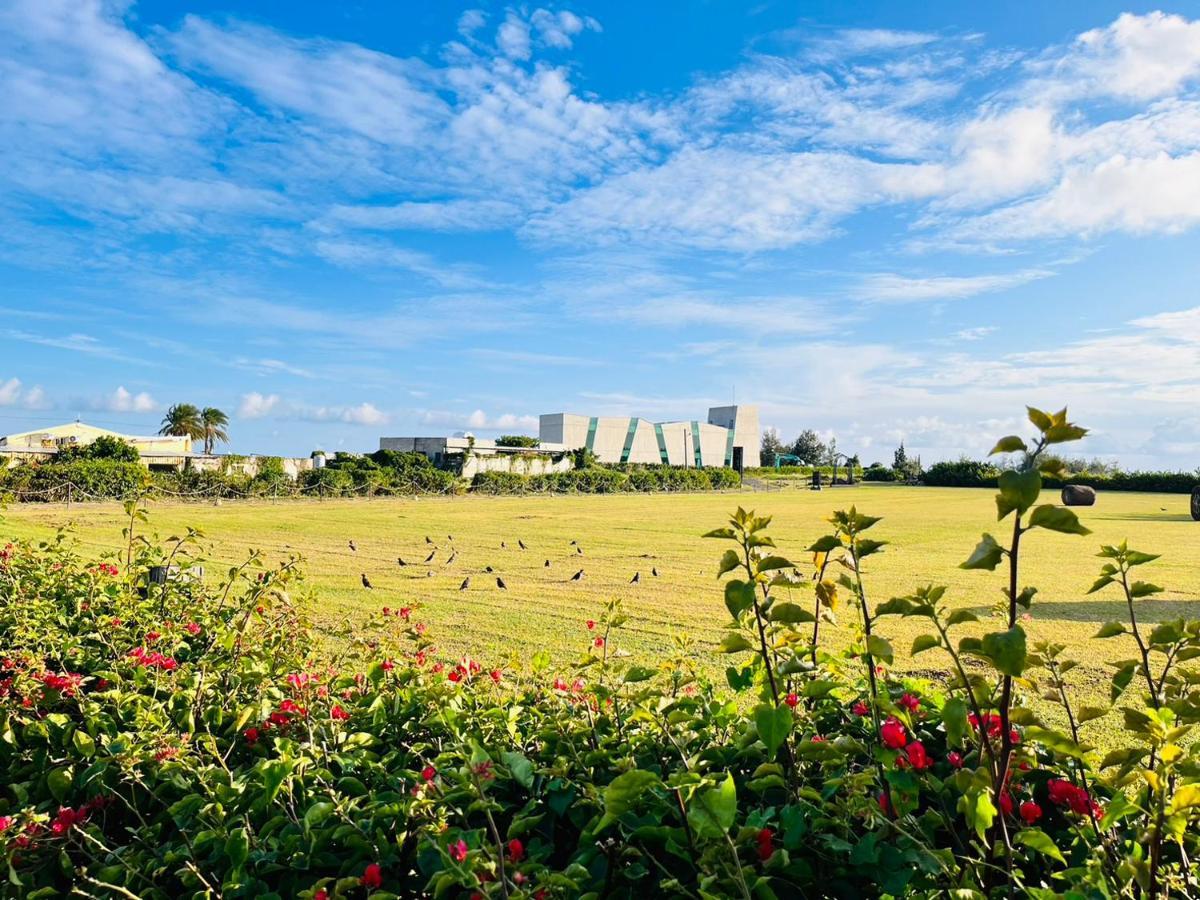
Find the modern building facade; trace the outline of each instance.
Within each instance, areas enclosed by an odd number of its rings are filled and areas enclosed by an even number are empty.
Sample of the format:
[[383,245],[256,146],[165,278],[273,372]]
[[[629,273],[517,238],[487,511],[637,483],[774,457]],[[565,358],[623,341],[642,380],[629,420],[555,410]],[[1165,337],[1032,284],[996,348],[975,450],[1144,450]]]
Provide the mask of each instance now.
[[760,435],[757,406],[712,407],[705,422],[697,420],[656,423],[637,417],[592,417],[566,413],[542,415],[539,421],[539,438],[543,444],[552,444],[571,450],[587,447],[603,463],[663,464],[690,467],[756,467],[760,465]]

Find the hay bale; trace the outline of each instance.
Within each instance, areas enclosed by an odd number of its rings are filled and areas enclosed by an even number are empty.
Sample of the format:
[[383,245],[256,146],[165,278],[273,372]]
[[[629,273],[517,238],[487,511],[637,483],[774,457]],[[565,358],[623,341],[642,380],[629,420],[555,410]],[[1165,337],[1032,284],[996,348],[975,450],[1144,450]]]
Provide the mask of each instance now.
[[1200,521],[1200,486],[1193,488],[1191,496],[1191,502],[1190,506],[1192,518],[1197,521]]
[[1094,488],[1083,485],[1067,485],[1062,488],[1061,498],[1063,506],[1093,506],[1096,501],[1096,492]]

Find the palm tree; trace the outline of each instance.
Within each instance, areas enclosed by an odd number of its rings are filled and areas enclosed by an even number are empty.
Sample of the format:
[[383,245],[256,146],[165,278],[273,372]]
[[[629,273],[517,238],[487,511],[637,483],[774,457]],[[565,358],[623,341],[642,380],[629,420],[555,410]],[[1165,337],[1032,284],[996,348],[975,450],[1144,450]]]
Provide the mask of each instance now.
[[159,431],[159,435],[186,437],[190,439],[201,438],[205,436],[205,431],[201,421],[201,414],[199,409],[191,404],[184,403],[171,406],[162,420],[162,425]]
[[205,455],[213,453],[217,442],[227,443],[230,439],[226,427],[229,421],[227,414],[219,409],[211,407],[206,407],[200,412],[200,417],[204,441]]

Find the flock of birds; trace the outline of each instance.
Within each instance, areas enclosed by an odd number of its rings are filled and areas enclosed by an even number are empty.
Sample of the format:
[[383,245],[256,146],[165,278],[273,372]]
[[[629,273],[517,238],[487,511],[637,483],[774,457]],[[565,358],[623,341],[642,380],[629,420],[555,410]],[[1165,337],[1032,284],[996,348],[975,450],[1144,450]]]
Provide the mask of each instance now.
[[[425,544],[431,548],[421,564],[428,566],[433,565],[440,549],[430,536],[425,535]],[[493,566],[489,564],[484,567],[483,572],[488,575],[494,575],[496,587],[501,590],[507,590],[508,586],[502,576],[497,574]],[[453,535],[447,535],[450,552],[442,566],[450,566],[458,557],[458,551],[455,547]],[[585,578],[585,570],[580,568],[566,580],[577,583]],[[467,591],[471,586],[473,576],[467,575],[462,581],[459,587],[459,591]],[[583,549],[576,540],[570,540],[569,546],[574,547],[574,556],[584,556]],[[367,574],[363,572],[361,576],[362,587],[367,590],[373,590],[373,586]],[[641,582],[641,572],[636,570],[629,583],[635,585]],[[357,554],[358,548],[355,540],[351,539],[347,543],[352,554]],[[520,552],[528,551],[529,547],[519,538],[516,542]],[[399,567],[407,567],[411,564],[399,555],[396,562]],[[543,568],[552,568],[552,560],[546,557]],[[502,550],[507,550],[507,541],[501,540],[498,547]],[[652,577],[659,577],[658,567],[651,567]],[[433,577],[434,571],[430,568],[426,573],[427,577]]]

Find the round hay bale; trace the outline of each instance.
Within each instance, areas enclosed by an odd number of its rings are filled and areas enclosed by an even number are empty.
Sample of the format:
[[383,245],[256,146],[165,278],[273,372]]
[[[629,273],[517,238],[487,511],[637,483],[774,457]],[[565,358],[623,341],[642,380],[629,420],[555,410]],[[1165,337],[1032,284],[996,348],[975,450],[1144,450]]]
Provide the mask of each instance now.
[[1093,506],[1096,501],[1096,492],[1094,488],[1083,485],[1067,485],[1062,488],[1061,499],[1064,506]]
[[1192,518],[1197,521],[1200,521],[1200,486],[1193,488],[1191,496],[1191,501],[1190,506]]

